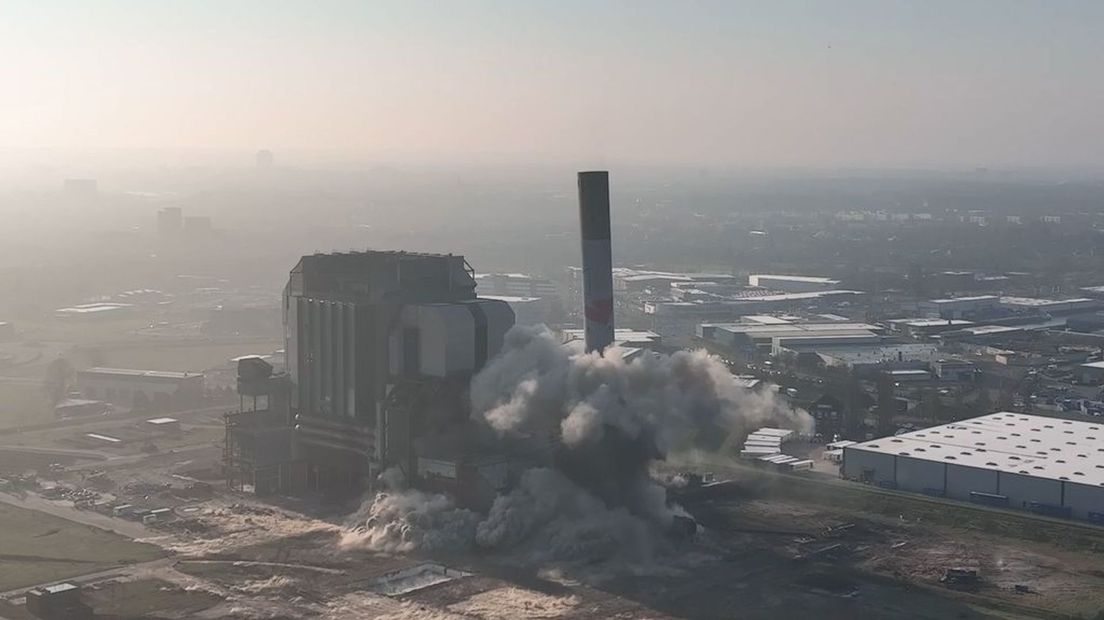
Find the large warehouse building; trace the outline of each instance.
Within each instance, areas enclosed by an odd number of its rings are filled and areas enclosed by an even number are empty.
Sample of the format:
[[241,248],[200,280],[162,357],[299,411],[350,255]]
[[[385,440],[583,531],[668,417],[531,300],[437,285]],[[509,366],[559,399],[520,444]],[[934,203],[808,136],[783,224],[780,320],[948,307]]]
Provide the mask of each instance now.
[[1002,412],[844,447],[842,475],[846,478],[898,489],[980,503],[1026,509],[1050,515],[1104,522],[1104,423],[1073,421],[1016,413]]
[[81,394],[84,398],[105,401],[118,406],[144,410],[169,411],[201,406],[204,396],[204,374],[196,373],[95,367],[77,372],[77,382]]

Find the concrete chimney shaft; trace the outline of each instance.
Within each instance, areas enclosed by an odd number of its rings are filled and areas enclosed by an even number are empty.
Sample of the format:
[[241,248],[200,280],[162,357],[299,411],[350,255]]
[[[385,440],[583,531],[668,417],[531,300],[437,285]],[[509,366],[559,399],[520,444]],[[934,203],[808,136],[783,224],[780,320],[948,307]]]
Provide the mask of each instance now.
[[614,332],[610,209],[608,171],[588,171],[578,173],[578,187],[581,233],[586,351],[601,351],[614,342]]

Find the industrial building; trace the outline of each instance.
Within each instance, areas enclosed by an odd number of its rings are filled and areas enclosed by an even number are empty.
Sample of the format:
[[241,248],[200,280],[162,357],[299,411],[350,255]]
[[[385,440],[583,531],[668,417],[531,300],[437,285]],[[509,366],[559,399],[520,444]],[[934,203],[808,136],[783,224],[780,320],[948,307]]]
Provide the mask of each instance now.
[[1044,514],[1104,522],[1104,423],[1074,421],[1016,413],[1002,412],[844,447],[841,473],[844,478],[896,489],[965,501],[1032,510]]
[[[662,347],[662,337],[653,331],[625,329],[619,328],[614,330],[613,340],[610,344],[621,349],[622,358],[627,361],[631,360],[648,351],[660,351]],[[573,342],[585,343],[585,329],[566,329],[561,331],[565,345]]]
[[999,303],[1001,307],[1011,310],[1023,312],[1039,312],[1049,314],[1070,314],[1082,312],[1094,312],[1102,307],[1101,300],[1089,298],[1076,298],[1061,300],[1046,299],[1023,297],[1004,296],[999,298]]
[[56,419],[71,419],[81,417],[103,415],[111,411],[111,405],[105,401],[74,398],[66,398],[58,402],[54,408],[54,414]]
[[423,459],[438,460],[444,452],[465,461],[466,454],[452,442],[440,442],[441,435],[462,440],[461,428],[467,419],[465,391],[472,375],[500,350],[506,332],[514,325],[514,315],[506,301],[477,298],[474,271],[462,256],[384,251],[305,255],[291,271],[284,297],[287,373],[278,373],[264,360],[254,357],[238,361],[238,390],[243,399],[240,411],[227,416],[227,448],[224,456],[230,485],[262,493],[357,488],[387,467],[396,466],[411,480],[417,480]]
[[940,333],[962,329],[972,326],[973,322],[960,319],[926,318],[911,318],[909,319],[895,319],[886,321],[889,330],[907,337],[919,340],[929,338]]
[[554,314],[563,310],[556,284],[548,279],[521,273],[492,273],[490,274],[477,274],[475,278],[479,297],[483,299],[495,299],[507,303],[514,312],[516,324],[527,325],[555,322]]
[[642,303],[642,313],[652,321],[651,328],[664,334],[693,334],[698,324],[705,322],[727,321],[735,317],[755,313],[775,312],[812,307],[818,304],[832,305],[837,304],[846,305],[855,301],[863,294],[859,291],[839,290],[828,290],[803,293],[768,293],[748,291],[729,297],[688,301],[649,300]]
[[[635,347],[651,349],[659,348],[662,342],[662,337],[653,331],[618,328],[614,330],[613,345],[624,347]],[[566,329],[561,332],[566,342],[585,340],[585,331],[581,329]]]
[[480,296],[493,295],[545,298],[558,296],[556,284],[546,278],[520,273],[490,273],[488,274],[477,274],[475,278]]
[[26,592],[25,601],[26,610],[31,616],[44,620],[91,620],[95,615],[90,607],[81,600],[82,590],[81,586],[68,582],[33,588]]
[[239,411],[225,414],[225,434],[223,464],[228,488],[240,491],[250,490],[259,495],[281,492],[293,493],[307,489],[307,463],[293,459],[292,449],[293,415],[290,406],[292,387],[290,379],[286,372],[274,372],[273,366],[259,356],[247,356],[237,361],[237,390],[240,400]]
[[833,290],[840,288],[841,281],[825,277],[790,275],[760,274],[748,275],[748,282],[749,286],[766,288],[770,290],[791,293],[798,293]]
[[1082,364],[1078,367],[1079,379],[1081,383],[1088,385],[1100,385],[1104,384],[1104,361],[1095,361]]
[[736,350],[750,351],[755,350],[765,353],[772,353],[793,344],[814,343],[829,345],[872,343],[880,342],[881,327],[875,325],[846,321],[788,319],[766,315],[748,315],[740,318],[739,322],[725,323],[704,323],[698,326],[697,336],[703,339]]
[[942,380],[947,381],[969,382],[975,379],[977,372],[976,366],[972,361],[957,359],[949,359],[941,358],[932,364],[932,369],[936,377]]
[[642,270],[619,267],[613,269],[613,277],[614,289],[619,292],[634,293],[649,291],[658,294],[666,294],[668,290],[677,285],[700,285],[704,286],[719,285],[742,288],[742,284],[734,275],[719,273],[694,273]]
[[746,280],[733,274],[649,271],[615,267],[613,271],[614,290],[627,294],[628,299],[650,322],[648,327],[667,336],[692,336],[699,322],[728,321],[743,314],[775,312],[821,304],[846,306],[863,293],[858,291],[838,289],[839,281],[822,277],[778,275],[752,275]]
[[776,355],[795,355],[799,362],[814,361],[828,367],[844,367],[851,370],[862,371],[904,369],[925,369],[940,356],[938,349],[934,344],[918,343],[875,343],[837,344],[830,341],[819,342],[795,340],[779,346],[775,351]]
[[203,401],[205,393],[204,375],[200,373],[177,372],[96,367],[77,372],[77,384],[83,397],[90,400],[99,400],[119,406],[163,411],[183,409],[200,405]]
[[147,430],[154,433],[161,434],[179,434],[181,431],[181,426],[178,419],[170,417],[159,417],[146,420]]
[[935,299],[924,301],[918,304],[919,310],[927,316],[945,319],[971,319],[976,317],[983,316],[999,307],[1001,298],[995,295],[981,295],[964,297]]
[[1052,316],[1061,316],[1094,312],[1102,307],[1102,303],[1099,299],[1079,298],[1060,300],[1010,296],[980,295],[978,296],[936,299],[921,302],[917,305],[921,313],[929,317],[956,320],[963,319],[976,321],[980,319],[1005,317],[1011,320],[1029,315],[1036,315],[1040,321]]
[[474,271],[460,255],[372,251],[304,256],[292,270],[285,294],[287,368],[291,384],[290,407],[295,417],[295,459],[306,464],[309,486],[326,486],[328,480],[354,480],[395,464],[411,475],[415,467],[414,439],[465,418],[463,393],[471,376],[500,350],[506,332],[514,323],[513,313],[505,302],[476,298]]

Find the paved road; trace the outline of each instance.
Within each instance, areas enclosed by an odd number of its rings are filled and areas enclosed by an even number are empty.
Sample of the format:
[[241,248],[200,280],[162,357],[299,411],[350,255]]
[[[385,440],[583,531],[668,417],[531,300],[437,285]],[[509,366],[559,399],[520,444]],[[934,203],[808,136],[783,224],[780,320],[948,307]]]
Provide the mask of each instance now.
[[19,376],[0,376],[0,382],[7,383],[16,383],[34,385],[40,386],[44,385],[44,381],[40,378]]
[[0,492],[0,502],[27,509],[40,511],[58,517],[100,529],[113,532],[134,539],[150,537],[159,534],[139,523],[107,516],[88,510],[79,510],[65,503],[48,500],[33,494],[28,494],[23,498]]
[[44,447],[20,445],[0,445],[0,452],[12,452],[50,456],[70,457],[75,459],[94,460],[103,461],[112,458],[112,454],[90,450]]

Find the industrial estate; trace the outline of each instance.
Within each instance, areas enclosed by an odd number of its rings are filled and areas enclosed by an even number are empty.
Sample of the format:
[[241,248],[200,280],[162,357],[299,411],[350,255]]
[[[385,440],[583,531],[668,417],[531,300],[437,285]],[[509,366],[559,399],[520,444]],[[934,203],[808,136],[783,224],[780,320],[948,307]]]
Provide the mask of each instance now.
[[[17,413],[0,428],[0,551],[0,618],[558,618],[701,617],[1097,618],[1104,609],[1104,286],[1086,273],[1059,281],[1018,269],[847,267],[847,260],[797,263],[785,237],[804,227],[856,238],[876,230],[923,237],[929,227],[987,229],[1024,225],[989,214],[841,210],[811,223],[785,213],[721,225],[757,253],[791,252],[772,274],[737,252],[707,270],[685,271],[680,262],[622,260],[609,173],[591,170],[577,175],[578,229],[557,241],[581,252],[575,265],[485,272],[451,248],[329,251],[303,255],[295,264],[251,263],[259,279],[177,273],[170,283],[80,297],[0,323],[3,411]],[[165,252],[196,253],[195,244],[217,244],[211,221],[170,206],[157,210],[155,236]],[[1057,215],[1037,226],[1104,229],[1104,221],[1065,221]],[[634,220],[628,238],[649,227]]]

